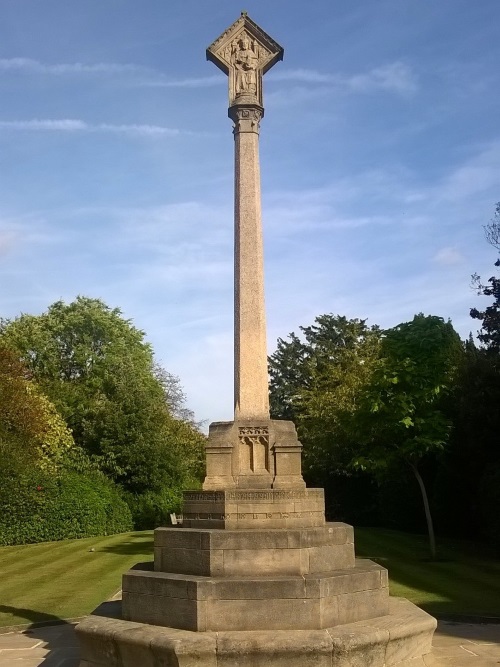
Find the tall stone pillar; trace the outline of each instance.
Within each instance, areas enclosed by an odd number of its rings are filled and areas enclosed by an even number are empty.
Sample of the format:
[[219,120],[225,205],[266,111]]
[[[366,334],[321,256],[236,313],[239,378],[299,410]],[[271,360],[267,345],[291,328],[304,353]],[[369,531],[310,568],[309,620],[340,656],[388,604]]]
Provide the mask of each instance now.
[[[283,57],[283,49],[244,13],[207,50],[207,58],[213,62],[229,77],[229,116],[233,123],[235,152],[234,209],[235,240],[234,263],[234,421],[210,423],[206,452],[207,473],[203,486],[204,495],[186,493],[184,497],[184,526],[229,527],[284,526],[290,519],[297,525],[323,523],[322,497],[309,498],[301,472],[301,447],[292,422],[270,420],[266,333],[259,149],[260,122],[263,117],[263,75]],[[299,498],[311,501],[310,513],[304,516],[300,504],[277,507],[275,501],[285,489],[303,494]],[[257,497],[232,492],[231,501],[215,502],[210,492],[232,490],[269,490]],[[254,512],[246,511],[253,502]],[[245,510],[245,497],[250,504]]]
[[429,651],[436,621],[407,601],[389,598],[387,571],[377,563],[355,558],[353,529],[342,522],[325,523],[323,490],[306,488],[301,472],[301,449],[293,422],[269,419],[264,301],[258,134],[262,114],[262,74],[282,56],[282,49],[244,14],[208,49],[207,56],[229,75],[229,115],[235,124],[235,421],[211,423],[206,450],[207,475],[202,490],[184,492],[183,527],[157,527],[154,540],[154,570],[139,565],[123,575],[121,614],[108,617],[90,615],[76,629],[82,648],[81,667],[158,667],[162,665],[217,667],[348,667],[416,667],[424,664],[421,656]]
[[234,123],[235,154],[234,209],[235,233],[234,272],[234,392],[235,419],[269,419],[269,400],[264,289],[264,279],[259,150],[259,126],[264,109],[256,103],[236,103],[229,108],[229,115]]
[[262,79],[264,73],[283,57],[283,49],[273,40],[243,12],[241,17],[207,49],[207,57],[229,76],[229,116],[234,122],[235,154],[235,217],[234,356],[234,400],[235,420],[269,419],[269,401],[264,290],[264,278],[259,155],[259,125],[264,112],[263,106]]

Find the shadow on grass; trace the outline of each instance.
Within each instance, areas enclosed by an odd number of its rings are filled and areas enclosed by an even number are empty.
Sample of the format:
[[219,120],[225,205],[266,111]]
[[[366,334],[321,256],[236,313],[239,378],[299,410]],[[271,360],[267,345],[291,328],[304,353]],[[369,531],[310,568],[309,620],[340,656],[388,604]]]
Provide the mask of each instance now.
[[437,559],[433,561],[425,557],[426,537],[394,531],[375,529],[357,529],[356,534],[357,554],[376,561],[388,569],[393,593],[410,599],[427,612],[443,620],[455,620],[459,622],[482,622],[496,623],[500,616],[500,563],[491,553],[488,548],[478,544],[445,539],[440,540]]
[[152,531],[147,533],[138,532],[138,533],[130,535],[129,540],[115,545],[112,544],[101,547],[97,547],[97,551],[104,553],[109,553],[123,555],[134,555],[147,557],[149,555],[153,556],[153,550],[154,544]]

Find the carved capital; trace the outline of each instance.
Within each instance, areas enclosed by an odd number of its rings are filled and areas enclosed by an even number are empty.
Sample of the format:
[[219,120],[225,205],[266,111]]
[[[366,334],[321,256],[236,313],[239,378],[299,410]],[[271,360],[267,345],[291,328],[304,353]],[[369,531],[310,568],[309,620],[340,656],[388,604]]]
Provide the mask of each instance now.
[[264,114],[264,109],[257,105],[247,105],[249,106],[234,105],[228,109],[228,116],[233,120],[234,124],[233,132],[235,135],[239,133],[254,133],[259,134],[260,128],[260,121]]

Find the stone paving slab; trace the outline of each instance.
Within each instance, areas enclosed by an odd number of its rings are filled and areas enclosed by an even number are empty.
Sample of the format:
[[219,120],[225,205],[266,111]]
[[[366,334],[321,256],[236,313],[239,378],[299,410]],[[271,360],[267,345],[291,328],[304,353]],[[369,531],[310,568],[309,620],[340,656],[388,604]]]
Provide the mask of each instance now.
[[[500,624],[469,624],[446,622],[438,622],[438,629],[433,640],[433,653],[423,658],[424,667],[500,667]],[[68,624],[44,627],[23,632],[11,632],[0,635],[0,667],[79,667],[79,647],[74,631],[74,624]]]

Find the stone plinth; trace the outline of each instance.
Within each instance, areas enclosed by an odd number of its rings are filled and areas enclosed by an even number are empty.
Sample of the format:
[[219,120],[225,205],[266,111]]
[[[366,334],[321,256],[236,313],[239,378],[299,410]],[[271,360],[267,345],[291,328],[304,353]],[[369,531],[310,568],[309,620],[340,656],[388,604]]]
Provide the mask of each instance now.
[[204,490],[255,489],[284,489],[291,490],[306,489],[301,470],[301,454],[302,446],[297,437],[295,426],[291,421],[265,419],[240,420],[232,422],[217,422],[210,424],[208,440],[205,447],[207,473],[203,486]]
[[291,489],[261,489],[185,492],[184,497],[183,526],[187,528],[208,528],[233,530],[246,529],[255,530],[266,529],[315,527],[324,525],[324,493],[322,489],[304,489],[299,490]]
[[319,528],[278,530],[207,530],[168,528],[160,528],[155,531],[155,571],[211,577],[258,576],[268,576],[305,575],[355,567],[353,528],[343,523],[329,523]]
[[421,656],[429,653],[436,620],[406,600],[390,598],[388,613],[384,616],[318,630],[267,630],[194,632],[90,615],[75,628],[82,647],[82,660],[79,667],[236,667],[362,667],[411,667],[422,665]]

